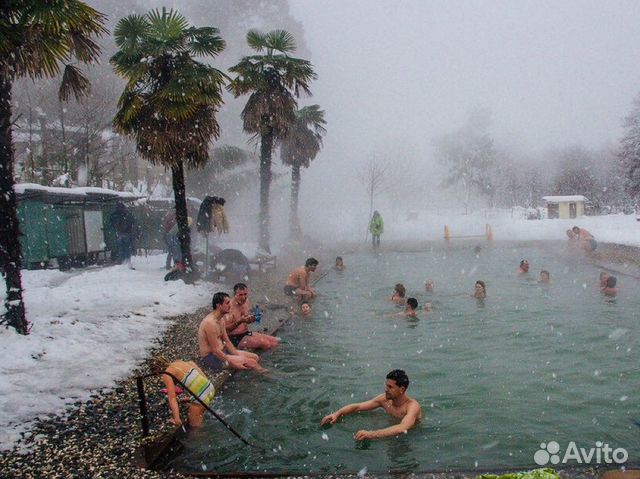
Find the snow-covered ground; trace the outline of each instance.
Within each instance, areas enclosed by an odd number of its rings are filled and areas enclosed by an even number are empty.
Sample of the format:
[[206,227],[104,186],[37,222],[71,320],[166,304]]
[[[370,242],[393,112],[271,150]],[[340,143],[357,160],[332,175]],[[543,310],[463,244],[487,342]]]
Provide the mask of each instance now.
[[[67,404],[89,398],[92,390],[113,386],[115,380],[124,378],[146,355],[154,340],[162,334],[167,326],[164,317],[193,311],[208,304],[215,285],[204,282],[191,286],[178,281],[164,283],[164,255],[133,258],[136,270],[132,271],[124,266],[99,267],[63,272],[55,270],[23,271],[27,314],[34,326],[29,336],[18,335],[11,329],[0,330],[0,448],[12,447],[22,431],[28,431],[30,422],[37,417],[63,412]],[[506,212],[477,214],[468,216],[420,215],[415,219],[385,217],[384,240],[400,240],[441,239],[447,224],[452,235],[484,234],[486,224],[491,224],[495,240],[565,240],[565,230],[576,224],[587,229],[600,241],[640,246],[640,222],[632,215],[587,217],[576,220],[526,220]],[[322,234],[333,233],[329,240],[354,238],[354,233],[344,229],[344,225],[355,225],[343,220],[332,230],[332,224],[323,223]],[[223,245],[240,249],[250,256],[255,250],[255,245],[238,244]],[[4,288],[0,288],[0,299],[4,298]]]

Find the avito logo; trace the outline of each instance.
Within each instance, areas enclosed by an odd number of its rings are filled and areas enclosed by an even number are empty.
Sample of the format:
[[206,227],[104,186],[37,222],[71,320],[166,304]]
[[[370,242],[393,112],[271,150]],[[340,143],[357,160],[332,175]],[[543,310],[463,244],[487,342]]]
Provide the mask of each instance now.
[[559,463],[566,464],[572,461],[579,464],[599,464],[604,463],[609,464],[613,463],[622,464],[626,462],[628,458],[628,452],[623,448],[618,448],[614,449],[607,444],[600,441],[596,442],[594,447],[588,449],[577,446],[574,440],[570,442],[562,455],[560,445],[557,441],[550,441],[549,443],[540,443],[540,448],[534,455],[534,460],[537,464],[542,466],[550,463],[555,465]]

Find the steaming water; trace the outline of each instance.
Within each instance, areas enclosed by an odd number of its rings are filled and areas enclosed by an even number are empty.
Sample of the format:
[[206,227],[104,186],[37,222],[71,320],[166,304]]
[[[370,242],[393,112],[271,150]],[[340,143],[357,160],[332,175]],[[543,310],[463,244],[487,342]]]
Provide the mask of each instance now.
[[[388,253],[345,256],[346,272],[332,272],[316,285],[321,297],[315,302],[313,319],[296,318],[281,331],[282,346],[263,356],[262,363],[273,371],[269,376],[240,372],[227,385],[213,405],[244,435],[261,444],[268,452],[255,451],[243,445],[212,418],[208,418],[203,429],[192,434],[185,452],[171,465],[178,470],[304,472],[408,471],[450,468],[464,469],[535,465],[533,458],[541,442],[558,441],[563,452],[570,440],[589,450],[598,441],[627,449],[631,459],[638,460],[638,427],[632,421],[640,418],[638,403],[638,312],[640,308],[640,284],[630,277],[618,277],[622,292],[614,302],[607,301],[598,293],[598,270],[578,256],[563,255],[565,245],[551,244],[542,249],[531,245],[496,245],[485,247],[477,259],[469,244],[416,253]],[[352,437],[357,430],[383,428],[395,423],[380,410],[347,416],[330,429],[320,429],[320,419],[346,403],[367,399],[382,392],[385,374],[393,368],[406,369],[411,381],[408,393],[421,403],[425,417],[420,425],[404,436],[357,444]],[[400,311],[386,300],[395,282],[404,282],[409,295],[433,302],[433,312],[416,320],[382,315]],[[470,297],[476,279],[485,279],[489,296],[483,307]],[[532,272],[523,278],[514,274],[520,259],[529,258]],[[553,283],[543,287],[536,282],[540,268],[550,270]],[[436,284],[434,293],[423,292],[424,279],[433,278]]]

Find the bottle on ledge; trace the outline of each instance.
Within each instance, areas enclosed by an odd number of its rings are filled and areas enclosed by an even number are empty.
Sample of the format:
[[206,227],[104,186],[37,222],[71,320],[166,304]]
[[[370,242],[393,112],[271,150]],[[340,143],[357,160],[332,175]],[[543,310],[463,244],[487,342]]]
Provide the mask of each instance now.
[[261,311],[259,305],[256,304],[255,309],[254,315],[255,317],[255,322],[258,324],[260,324],[261,320]]

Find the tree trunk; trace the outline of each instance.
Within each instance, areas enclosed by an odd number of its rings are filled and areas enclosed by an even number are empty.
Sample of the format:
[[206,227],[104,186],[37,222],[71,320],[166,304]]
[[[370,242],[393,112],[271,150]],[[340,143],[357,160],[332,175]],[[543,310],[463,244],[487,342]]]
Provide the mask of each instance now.
[[22,294],[21,269],[21,249],[19,239],[20,234],[14,185],[14,154],[12,146],[11,117],[11,97],[12,79],[0,70],[0,270],[6,283],[5,316],[4,321],[15,328],[17,332],[26,335],[29,331],[28,323],[25,316],[25,310]]
[[184,172],[184,167],[181,162],[176,166],[172,167],[172,178],[175,202],[176,218],[178,229],[178,240],[179,238],[185,268],[185,272],[189,273],[193,272],[193,268],[190,245],[190,230],[188,224],[188,215],[185,191]]
[[293,165],[291,172],[291,189],[290,222],[290,236],[293,238],[299,238],[301,235],[301,230],[298,213],[298,204],[300,184],[301,176],[300,172],[301,170],[299,165]]
[[269,203],[269,195],[270,185],[272,177],[271,172],[272,153],[273,143],[273,133],[271,130],[261,136],[260,176],[260,203],[259,226],[259,251],[270,254],[270,226]]

